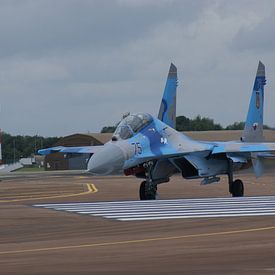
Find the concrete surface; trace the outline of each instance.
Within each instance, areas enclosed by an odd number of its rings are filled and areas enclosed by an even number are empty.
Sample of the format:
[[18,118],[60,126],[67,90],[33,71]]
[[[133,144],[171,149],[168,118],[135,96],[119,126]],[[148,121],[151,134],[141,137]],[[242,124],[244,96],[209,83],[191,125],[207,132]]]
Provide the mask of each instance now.
[[[33,204],[75,202],[91,202],[137,200],[140,180],[129,177],[91,177],[76,173],[39,173],[30,175],[7,177],[0,182],[0,274],[100,274],[105,273],[132,274],[275,274],[275,216],[208,218],[138,221],[122,221],[34,207]],[[171,182],[159,186],[160,199],[223,197],[229,198],[227,182],[225,177],[219,184],[200,186],[198,181],[186,181],[176,176]],[[245,185],[245,193],[249,196],[275,195],[274,176],[266,176],[257,181],[252,175],[242,175]]]

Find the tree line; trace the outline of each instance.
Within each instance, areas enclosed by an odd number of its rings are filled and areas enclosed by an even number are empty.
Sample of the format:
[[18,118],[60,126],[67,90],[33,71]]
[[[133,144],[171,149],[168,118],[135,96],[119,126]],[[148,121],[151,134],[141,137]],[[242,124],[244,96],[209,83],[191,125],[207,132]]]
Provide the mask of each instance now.
[[[245,125],[245,122],[241,121],[242,122],[235,122],[225,127],[218,123],[215,123],[213,119],[206,117],[202,117],[199,115],[192,119],[188,118],[184,116],[178,116],[176,119],[176,129],[179,131],[201,131],[222,130],[243,130]],[[264,129],[272,129],[272,128],[266,125],[263,125]]]
[[[178,116],[176,119],[176,129],[179,131],[200,131],[221,130],[240,130],[244,129],[245,122],[235,122],[225,127],[218,123],[215,123],[213,119],[206,117],[202,117],[199,115],[193,119],[183,116]],[[116,130],[116,126],[106,126],[101,129],[101,133],[112,133]],[[264,129],[270,129],[272,128],[264,124]]]
[[2,134],[2,157],[3,161],[7,164],[12,163],[17,161],[21,158],[28,157],[37,154],[37,150],[53,146],[60,138],[58,137],[48,137],[46,138],[38,135],[34,136],[30,136],[26,135],[27,136],[18,135],[14,136],[4,132]]
[[[29,157],[35,154],[37,154],[37,150],[44,148],[52,147],[61,137],[44,137],[40,136],[16,135],[14,136],[4,132],[2,134],[2,158],[5,163],[12,163],[19,160],[20,158]],[[215,123],[213,119],[205,117],[197,116],[193,119],[183,116],[178,116],[176,119],[176,129],[179,131],[198,131],[221,130],[242,130],[244,127],[244,122],[236,122],[223,128],[219,123]],[[106,126],[102,128],[101,133],[113,133],[115,130],[117,125],[113,126]],[[264,125],[264,129],[272,129],[268,126]]]

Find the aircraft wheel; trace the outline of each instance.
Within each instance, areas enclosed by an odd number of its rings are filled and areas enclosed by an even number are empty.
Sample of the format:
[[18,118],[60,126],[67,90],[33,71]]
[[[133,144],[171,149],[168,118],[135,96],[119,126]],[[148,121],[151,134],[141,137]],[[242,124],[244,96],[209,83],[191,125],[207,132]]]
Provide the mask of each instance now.
[[148,188],[148,185],[146,181],[143,181],[140,186],[139,192],[140,198],[140,200],[155,200],[156,198],[156,194],[157,188],[151,189],[153,188]]
[[140,198],[140,200],[146,200],[145,187],[146,189],[146,181],[143,181],[140,186],[139,192]]
[[232,197],[242,197],[244,194],[244,187],[243,182],[239,179],[235,180],[232,184]]
[[146,195],[146,200],[155,200],[156,198],[156,191],[150,191],[152,192],[148,192]]

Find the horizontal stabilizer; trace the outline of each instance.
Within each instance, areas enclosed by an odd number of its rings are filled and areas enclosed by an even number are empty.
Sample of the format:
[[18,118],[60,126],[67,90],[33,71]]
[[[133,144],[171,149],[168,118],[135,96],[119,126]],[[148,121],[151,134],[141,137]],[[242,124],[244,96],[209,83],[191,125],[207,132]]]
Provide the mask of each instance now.
[[275,152],[275,143],[255,143],[235,142],[227,142],[221,143],[223,142],[220,143],[215,145],[212,151],[212,154],[231,153],[244,153],[263,152]]

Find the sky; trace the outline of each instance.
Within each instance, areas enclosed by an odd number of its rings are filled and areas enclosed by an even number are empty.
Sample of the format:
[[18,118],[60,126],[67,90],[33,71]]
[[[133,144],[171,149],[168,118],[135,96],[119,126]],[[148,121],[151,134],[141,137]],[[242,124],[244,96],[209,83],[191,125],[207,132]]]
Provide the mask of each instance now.
[[254,79],[259,59],[266,65],[267,83],[265,93],[265,124],[275,127],[275,1],[271,0],[218,0],[90,0],[0,0],[0,127],[6,132],[13,134],[53,136],[63,136],[76,133],[99,132],[103,126],[115,125],[126,112],[146,112],[157,115],[170,63],[177,65],[179,81],[177,103],[177,115],[183,115],[192,118],[198,115],[209,117],[224,126],[234,122],[245,120]]

